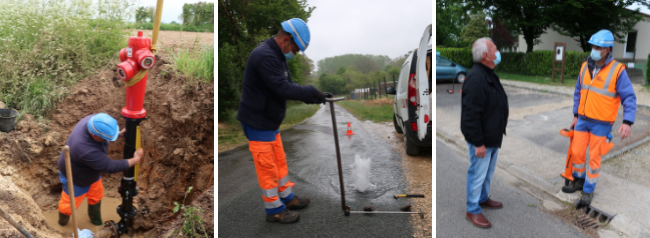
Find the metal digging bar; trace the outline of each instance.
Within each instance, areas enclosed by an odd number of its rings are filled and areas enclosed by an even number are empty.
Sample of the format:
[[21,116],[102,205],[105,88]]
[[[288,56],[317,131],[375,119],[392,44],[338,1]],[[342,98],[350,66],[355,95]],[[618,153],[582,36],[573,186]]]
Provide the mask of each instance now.
[[343,177],[342,170],[340,150],[339,144],[335,113],[334,108],[334,102],[341,101],[345,99],[343,96],[338,98],[327,98],[326,101],[330,103],[330,113],[332,116],[333,128],[335,144],[337,159],[337,163],[339,175],[340,188],[341,192],[341,198],[342,206],[341,208],[344,212],[345,216],[349,216],[350,213],[371,214],[419,214],[422,219],[424,218],[424,213],[421,208],[419,212],[395,211],[351,211],[351,207],[346,206],[345,197]]

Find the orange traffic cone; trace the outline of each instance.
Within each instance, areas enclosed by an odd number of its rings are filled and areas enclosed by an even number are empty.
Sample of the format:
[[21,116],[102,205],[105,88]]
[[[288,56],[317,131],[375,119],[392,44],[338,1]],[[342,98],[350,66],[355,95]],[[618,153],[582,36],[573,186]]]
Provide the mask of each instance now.
[[352,131],[350,122],[348,122],[348,126],[347,133],[344,135],[354,135],[354,133]]

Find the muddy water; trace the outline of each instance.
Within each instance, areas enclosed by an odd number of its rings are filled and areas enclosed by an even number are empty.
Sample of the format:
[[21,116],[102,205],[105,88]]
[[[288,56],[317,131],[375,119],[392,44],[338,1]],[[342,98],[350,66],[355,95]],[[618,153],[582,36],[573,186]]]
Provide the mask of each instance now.
[[[121,198],[114,198],[104,197],[101,202],[102,220],[104,222],[110,220],[117,222],[119,222],[120,218],[116,211],[117,206],[121,204]],[[103,226],[96,226],[90,222],[88,215],[87,208],[88,206],[86,198],[76,210],[78,230],[88,229],[94,233],[96,233],[101,230],[102,230]],[[58,209],[56,208],[52,210],[44,211],[45,218],[48,225],[53,228],[59,231],[65,232],[69,234],[73,232],[72,223],[71,219],[66,226],[60,226],[58,223]],[[135,237],[140,237],[136,235]]]

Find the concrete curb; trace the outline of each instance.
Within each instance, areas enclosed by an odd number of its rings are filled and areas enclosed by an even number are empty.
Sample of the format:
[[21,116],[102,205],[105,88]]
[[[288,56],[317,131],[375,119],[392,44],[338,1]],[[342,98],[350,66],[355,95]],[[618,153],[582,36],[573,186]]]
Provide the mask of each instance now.
[[[497,161],[497,166],[507,172],[511,175],[522,180],[539,189],[546,192],[551,195],[562,201],[573,202],[576,198],[570,194],[565,194],[561,192],[561,186],[557,187],[552,183],[545,180],[540,177],[533,174],[505,159],[499,158]],[[610,222],[609,224],[612,228],[637,238],[641,234],[639,227],[629,224],[625,220],[625,216],[622,214],[617,214]],[[468,149],[462,141],[453,140],[451,135],[443,129],[436,127],[437,136],[454,145],[460,150],[466,152]],[[607,159],[611,158],[628,150],[646,142],[650,140],[650,136],[640,141],[625,147],[613,153]],[[605,161],[604,157],[601,163]]]
[[609,159],[619,155],[627,151],[637,147],[649,141],[650,141],[650,136],[647,137],[634,143],[624,147],[618,150],[606,155],[602,157],[601,162],[602,163]]

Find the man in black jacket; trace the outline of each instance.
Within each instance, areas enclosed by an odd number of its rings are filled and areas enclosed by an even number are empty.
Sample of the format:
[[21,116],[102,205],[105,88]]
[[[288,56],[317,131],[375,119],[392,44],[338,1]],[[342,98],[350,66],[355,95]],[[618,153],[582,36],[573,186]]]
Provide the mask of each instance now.
[[488,229],[491,225],[481,213],[481,207],[494,209],[503,207],[501,203],[489,199],[490,182],[496,168],[498,151],[502,144],[503,135],[505,135],[509,111],[507,97],[498,77],[493,70],[500,60],[500,55],[490,38],[481,38],[474,43],[472,50],[474,65],[468,73],[463,86],[462,96],[461,129],[469,148],[468,152],[470,163],[468,170],[467,185],[467,210],[466,217],[476,226]]
[[325,97],[331,97],[330,93],[322,93],[312,86],[305,86],[299,85],[292,81],[287,61],[292,59],[299,50],[304,52],[309,44],[310,32],[305,22],[297,17],[281,23],[282,27],[276,36],[268,39],[255,48],[249,56],[245,70],[242,88],[242,93],[237,118],[242,124],[244,133],[249,141],[249,148],[252,154],[264,204],[267,215],[266,220],[270,222],[292,223],[298,221],[300,215],[287,209],[301,209],[309,204],[309,199],[296,197],[291,190],[295,184],[289,180],[288,169],[279,132],[279,128],[285,116],[287,100],[300,100],[306,103],[325,103]]

